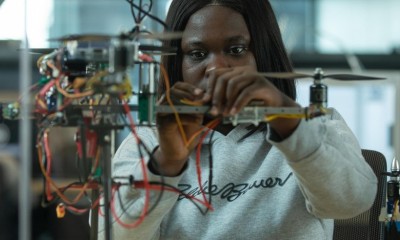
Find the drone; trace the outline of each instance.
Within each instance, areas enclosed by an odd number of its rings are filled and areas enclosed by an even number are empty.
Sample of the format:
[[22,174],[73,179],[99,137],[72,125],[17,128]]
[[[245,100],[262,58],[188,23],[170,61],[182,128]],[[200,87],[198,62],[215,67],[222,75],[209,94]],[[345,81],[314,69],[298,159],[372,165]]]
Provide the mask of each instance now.
[[[142,39],[158,41],[177,39],[182,37],[182,32],[173,32],[153,33],[141,31],[138,26],[145,16],[149,16],[151,5],[145,10],[141,9],[135,19],[136,25],[131,31],[115,35],[95,34],[69,35],[48,40],[61,43],[59,48],[37,49],[29,49],[32,54],[41,54],[37,62],[38,69],[42,76],[38,83],[39,90],[35,96],[34,114],[44,134],[37,139],[45,139],[46,130],[53,126],[77,126],[78,130],[75,140],[78,146],[78,156],[85,166],[96,164],[89,161],[98,157],[92,146],[98,146],[102,149],[109,149],[115,132],[125,127],[132,127],[133,123],[128,123],[126,119],[130,117],[131,112],[137,113],[137,125],[154,126],[156,113],[162,113],[181,114],[208,113],[210,106],[196,106],[183,103],[175,106],[167,105],[160,105],[156,103],[157,76],[160,72],[160,65],[154,56],[176,54],[178,49],[169,47],[141,43]],[[281,73],[258,73],[264,77],[274,79],[313,79],[313,83],[310,87],[310,105],[304,108],[298,107],[283,108],[267,107],[255,102],[250,104],[233,116],[223,117],[223,122],[235,125],[243,123],[251,123],[255,125],[270,121],[274,118],[285,117],[294,117],[310,119],[332,113],[332,109],[327,108],[327,97],[328,87],[323,83],[323,79],[332,79],[344,81],[363,80],[382,80],[382,78],[349,74],[334,74],[326,75],[321,68],[316,68],[314,74],[305,74],[293,72]],[[111,201],[111,191],[113,185],[110,167],[111,156],[104,151],[100,162],[104,162],[101,177],[96,170],[83,169],[84,186],[100,193],[99,185],[102,185],[105,204],[105,224],[106,238],[111,240],[111,218],[108,206]],[[19,104],[9,104],[3,107],[3,117],[10,119],[17,119],[19,112]],[[137,78],[131,80],[128,71],[137,68]],[[132,97],[136,97],[136,104],[129,103]],[[95,222],[96,214],[92,214],[92,221]],[[97,234],[95,223],[92,231]],[[45,146],[42,151],[46,153]],[[42,158],[47,158],[45,153]],[[93,209],[95,213],[99,210]]]
[[[95,34],[87,34],[85,35],[70,35],[55,39],[63,43],[59,49],[54,49],[39,59],[38,68],[44,79],[49,79],[53,78],[62,72],[70,84],[80,86],[81,82],[89,82],[92,90],[89,95],[102,94],[107,93],[112,95],[123,94],[128,98],[132,96],[130,83],[126,79],[126,71],[138,64],[140,70],[139,83],[139,90],[135,91],[138,98],[138,105],[130,105],[130,109],[139,113],[139,123],[145,125],[151,125],[155,123],[155,113],[176,113],[185,114],[206,113],[210,110],[210,106],[177,105],[173,106],[163,105],[156,105],[156,90],[157,82],[155,78],[157,62],[152,58],[152,54],[175,54],[177,49],[167,48],[161,46],[143,45],[124,34],[114,36]],[[272,79],[312,79],[314,83],[310,86],[309,97],[309,106],[304,108],[286,108],[266,107],[256,103],[252,103],[234,116],[224,117],[223,122],[235,125],[242,123],[251,123],[255,125],[269,120],[266,116],[283,117],[296,117],[310,119],[323,115],[330,114],[332,110],[327,108],[328,86],[322,82],[325,78],[342,81],[358,81],[381,80],[385,78],[350,74],[325,74],[322,68],[316,68],[314,74],[308,74],[293,72],[281,72],[259,73],[261,76]],[[171,33],[163,37],[159,34],[146,34],[144,38],[175,39],[180,37],[182,33]],[[70,104],[70,108],[93,109],[102,111],[106,107],[99,105],[88,105],[80,104]],[[57,98],[50,95],[55,95],[57,91],[52,94],[48,92],[45,99],[48,109],[55,109]],[[11,117],[16,117],[16,109],[6,109]],[[143,69],[147,67],[148,81],[143,80]],[[36,52],[43,52],[49,50],[32,50]],[[58,65],[58,70],[51,66]],[[15,105],[9,105],[11,108]]]
[[[293,72],[282,72],[258,73],[262,76],[273,79],[313,79],[313,83],[310,87],[309,100],[310,98],[309,106],[304,108],[292,107],[266,107],[254,102],[247,106],[240,112],[233,116],[226,117],[222,118],[224,123],[229,123],[235,126],[240,123],[250,123],[257,125],[261,122],[268,122],[268,116],[279,117],[295,117],[308,119],[332,113],[332,108],[327,108],[328,86],[322,82],[325,79],[330,79],[342,81],[384,80],[386,78],[349,74],[335,74],[325,75],[322,68],[316,68],[314,74],[308,74]],[[198,106],[194,107],[190,106],[175,106],[176,111],[180,113],[205,113],[210,110],[208,106]],[[163,112],[171,113],[174,111],[168,106],[157,106],[158,111]]]

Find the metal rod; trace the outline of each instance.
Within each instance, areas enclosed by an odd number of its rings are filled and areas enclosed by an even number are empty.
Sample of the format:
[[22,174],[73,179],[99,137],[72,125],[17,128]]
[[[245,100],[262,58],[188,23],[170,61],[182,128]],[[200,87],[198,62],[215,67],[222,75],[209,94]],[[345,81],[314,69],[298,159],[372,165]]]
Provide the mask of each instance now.
[[87,153],[86,142],[87,144],[86,133],[86,127],[83,121],[81,119],[78,124],[79,126],[79,139],[76,140],[81,142],[82,150],[82,158],[80,162],[82,164],[83,174],[83,179],[88,179],[89,174],[90,174],[88,170],[88,160],[86,155]]
[[[97,205],[91,212],[91,223],[90,236],[90,240],[97,240],[98,238],[98,221],[99,209],[99,205]],[[93,189],[92,192],[91,196],[92,202],[94,202],[98,200],[100,194],[98,189]]]
[[[31,206],[32,202],[31,195],[31,153],[32,129],[30,115],[31,101],[30,92],[21,99],[21,118],[19,122],[19,143],[21,155],[20,157],[21,163],[20,185],[19,190],[19,240],[29,240],[31,235]],[[28,90],[31,83],[31,59],[29,53],[29,44],[27,34],[27,0],[24,0],[24,36],[21,45],[22,50],[20,56],[21,67],[20,70],[20,85],[19,90],[21,97],[27,88]]]
[[103,183],[104,205],[104,220],[105,240],[109,240],[113,239],[112,234],[112,217],[110,209],[111,205],[112,191],[111,166],[111,160],[112,156],[111,152],[114,147],[111,147],[113,140],[111,140],[113,135],[112,131],[100,131],[100,143],[102,148],[103,148],[102,152],[103,166]]

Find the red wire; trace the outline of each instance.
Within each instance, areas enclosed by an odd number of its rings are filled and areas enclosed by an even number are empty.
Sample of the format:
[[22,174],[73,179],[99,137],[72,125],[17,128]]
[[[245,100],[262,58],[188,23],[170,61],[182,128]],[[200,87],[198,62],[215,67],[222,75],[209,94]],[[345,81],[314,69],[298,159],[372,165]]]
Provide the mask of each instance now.
[[202,185],[201,168],[200,164],[201,158],[201,154],[202,144],[205,138],[212,129],[216,127],[219,123],[219,121],[214,122],[216,123],[211,124],[209,128],[207,130],[203,135],[199,141],[196,153],[196,168],[198,180],[199,188],[204,201],[207,208],[211,210],[213,209],[211,205],[208,201],[205,195],[205,193]]
[[[112,197],[110,205],[111,205],[111,210],[114,217],[117,222],[122,226],[126,228],[133,228],[137,226],[141,223],[142,223],[144,219],[149,208],[150,196],[150,185],[148,180],[146,163],[145,162],[144,158],[143,157],[140,159],[143,176],[143,180],[145,192],[145,196],[144,205],[142,212],[138,220],[130,224],[125,223],[120,220],[117,215],[115,211],[114,200],[115,190],[112,194]],[[131,116],[129,107],[126,101],[124,101],[121,96],[121,100],[123,104],[123,106],[130,123],[130,127],[131,131],[136,139],[138,146],[139,149],[141,145],[139,145],[141,141],[135,130],[135,125],[132,116]]]
[[[144,181],[136,181],[133,185],[137,188],[147,188],[150,190],[165,190],[173,192],[184,195],[187,198],[191,199],[204,205],[212,210],[213,210],[211,206],[209,205],[207,201],[205,202],[200,199],[195,198],[193,195],[184,194],[182,193],[178,190],[167,186],[163,186],[155,185],[151,184],[147,187]],[[125,223],[124,223],[118,215],[115,209],[115,205],[111,203],[111,211],[114,218],[118,224],[125,228],[134,228],[136,227],[143,222],[145,216],[141,215],[137,221],[131,224]],[[112,195],[112,203],[114,202],[115,194],[118,190],[118,187],[115,187],[113,192]],[[103,215],[99,207],[99,213],[102,217]]]
[[[50,178],[51,174],[51,167],[52,157],[49,145],[48,134],[48,133],[49,132],[45,131],[43,137],[45,152],[47,161],[47,174]],[[51,193],[51,189],[50,185],[48,181],[46,181],[46,190],[47,201],[51,201],[54,198]]]
[[[213,210],[211,205],[206,198],[204,191],[201,185],[201,177],[200,156],[202,143],[209,132],[218,125],[219,121],[214,122],[216,123],[211,124],[208,130],[204,133],[199,142],[197,150],[196,159],[196,165],[200,190],[203,197],[203,201],[196,198],[192,195],[183,194],[177,190],[172,188],[151,185],[148,180],[147,174],[147,170],[144,158],[140,158],[143,174],[143,182],[136,182],[135,185],[138,188],[145,188],[145,197],[144,206],[141,214],[135,222],[131,223],[127,223],[123,222],[116,212],[115,207],[115,194],[119,187],[117,189],[113,189],[111,201],[110,203],[112,215],[118,224],[125,228],[134,228],[141,224],[146,216],[147,211],[149,207],[150,197],[150,190],[163,190],[163,189],[181,194],[188,198],[192,199],[202,204],[208,208],[208,209]],[[126,101],[121,98],[123,105],[125,111],[130,123],[130,128],[132,133],[136,139],[138,146],[141,147],[139,145],[141,141],[135,130],[135,126],[134,121],[131,115],[129,107]],[[99,210],[99,214],[102,214],[101,210]]]
[[55,85],[55,80],[53,80],[49,81],[45,86],[42,86],[44,87],[40,90],[39,95],[42,97],[46,96],[45,95],[51,87]]
[[[134,228],[141,224],[146,216],[147,208],[145,213],[145,211],[142,211],[142,212],[139,217],[135,222],[129,224],[122,221],[118,216],[115,209],[114,199],[115,197],[115,193],[119,190],[117,189],[112,192],[111,207],[111,212],[114,218],[118,224],[125,228]],[[148,202],[146,198],[145,200],[145,206],[147,201]],[[147,187],[146,192],[149,190]],[[144,210],[145,208],[142,209]]]

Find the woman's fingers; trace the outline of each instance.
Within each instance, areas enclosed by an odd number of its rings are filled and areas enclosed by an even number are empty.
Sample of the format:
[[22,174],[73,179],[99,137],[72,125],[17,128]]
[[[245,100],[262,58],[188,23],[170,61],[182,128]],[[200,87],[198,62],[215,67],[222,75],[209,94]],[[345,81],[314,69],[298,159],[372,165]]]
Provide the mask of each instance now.
[[219,76],[223,75],[223,74],[234,70],[230,68],[224,68],[222,69],[214,69],[210,71],[206,72],[207,86],[202,99],[203,102],[206,103],[212,100],[213,100],[215,92],[218,92],[215,90],[218,80]]
[[168,99],[166,96],[168,93],[170,98],[174,104],[180,104],[182,99],[186,99],[192,101],[199,99],[203,96],[204,92],[205,91],[193,85],[183,82],[178,82],[160,99],[159,104],[168,104]]
[[[253,69],[246,67],[239,67],[231,69],[218,69],[213,71],[209,76],[209,85],[203,98],[204,99],[211,100],[212,107],[210,113],[215,116],[220,114],[225,115],[231,115],[236,113],[253,100],[260,100],[264,102],[266,106],[279,106],[281,96],[279,90],[275,88],[275,86]],[[279,99],[274,99],[276,97]]]
[[238,95],[233,102],[232,106],[229,109],[229,114],[232,115],[236,114],[240,111],[251,102],[254,100],[262,100],[266,106],[275,106],[275,100],[280,101],[280,100],[276,98],[281,98],[280,94],[277,94],[273,89],[266,87],[262,87],[257,84],[253,83],[247,87],[242,90]]
[[243,81],[242,76],[236,76],[228,83],[226,93],[226,101],[225,108],[223,114],[226,115],[231,115],[232,109],[236,102],[239,95],[243,90],[244,89],[248,88],[252,83],[253,85],[253,81]]
[[236,76],[240,75],[242,73],[236,69],[232,69],[234,70],[224,72],[219,75],[215,81],[214,89],[212,99],[212,105],[211,114],[216,115],[225,113],[224,112],[226,107],[227,99],[228,101],[227,89],[228,85],[231,84],[231,80]]

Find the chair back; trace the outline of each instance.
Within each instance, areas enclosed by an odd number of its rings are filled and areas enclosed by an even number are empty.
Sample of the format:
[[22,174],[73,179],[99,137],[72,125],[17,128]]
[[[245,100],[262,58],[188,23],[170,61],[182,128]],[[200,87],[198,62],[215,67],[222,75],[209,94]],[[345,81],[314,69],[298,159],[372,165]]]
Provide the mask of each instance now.
[[365,159],[372,168],[378,179],[378,188],[376,197],[372,207],[368,210],[355,217],[348,219],[338,219],[334,221],[334,229],[333,240],[384,240],[384,222],[379,222],[380,209],[386,205],[386,183],[387,181],[386,176],[382,175],[383,172],[387,172],[387,165],[385,157],[382,153],[372,150],[363,149],[362,153]]

